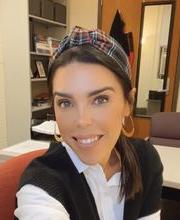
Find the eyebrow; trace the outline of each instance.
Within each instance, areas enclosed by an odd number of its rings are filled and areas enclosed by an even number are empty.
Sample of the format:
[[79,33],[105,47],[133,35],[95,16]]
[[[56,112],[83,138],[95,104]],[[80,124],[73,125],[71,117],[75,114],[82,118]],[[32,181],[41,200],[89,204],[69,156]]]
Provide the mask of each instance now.
[[[88,95],[88,97],[90,97],[98,94],[105,91],[109,90],[115,92],[115,89],[112,87],[105,87],[103,88],[89,92]],[[65,93],[61,92],[54,92],[53,96],[57,95],[63,97],[69,98],[73,98],[74,97],[70,94]]]

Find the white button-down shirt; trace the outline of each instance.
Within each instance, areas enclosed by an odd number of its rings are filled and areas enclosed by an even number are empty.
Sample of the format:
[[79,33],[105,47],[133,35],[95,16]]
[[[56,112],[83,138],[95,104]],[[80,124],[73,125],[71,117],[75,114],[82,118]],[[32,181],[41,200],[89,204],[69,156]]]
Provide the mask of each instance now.
[[[102,168],[99,164],[95,165],[87,165],[83,163],[75,153],[67,144],[63,142],[63,146],[64,145],[72,161],[79,172],[84,174],[88,184],[94,197],[100,219],[103,220],[123,220],[124,206],[125,202],[125,198],[120,199],[119,195],[120,185],[120,172],[115,174],[107,181],[104,173]],[[40,188],[29,184],[22,187],[17,193],[18,208],[15,211],[15,216],[20,220],[66,220],[70,220],[69,215],[66,210],[60,202],[52,197],[46,192]],[[160,211],[155,213],[139,219],[140,220],[160,220]]]

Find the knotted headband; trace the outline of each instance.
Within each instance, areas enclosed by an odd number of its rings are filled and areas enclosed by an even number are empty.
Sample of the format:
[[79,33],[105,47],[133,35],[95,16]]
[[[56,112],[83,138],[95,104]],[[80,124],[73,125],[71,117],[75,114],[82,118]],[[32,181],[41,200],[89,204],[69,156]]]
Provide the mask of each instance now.
[[53,60],[60,56],[64,51],[70,48],[75,47],[81,46],[87,44],[88,44],[109,56],[116,62],[125,74],[130,78],[130,68],[127,56],[126,55],[120,44],[114,39],[108,35],[104,32],[98,29],[90,30],[85,29],[78,26],[75,26],[70,34],[67,36],[61,41],[59,46],[55,52],[51,60],[52,64]]

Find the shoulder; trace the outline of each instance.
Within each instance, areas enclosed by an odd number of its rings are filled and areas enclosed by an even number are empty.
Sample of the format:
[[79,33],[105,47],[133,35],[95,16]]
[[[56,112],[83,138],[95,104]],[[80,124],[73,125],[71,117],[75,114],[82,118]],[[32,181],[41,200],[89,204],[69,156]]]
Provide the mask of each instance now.
[[34,165],[39,165],[51,167],[52,165],[53,167],[59,163],[60,159],[66,158],[67,157],[67,153],[64,147],[61,143],[51,142],[51,143],[48,150],[41,156],[38,157],[33,160],[32,161],[29,166],[33,164]]
[[129,139],[130,144],[132,145],[135,150],[136,153],[140,162],[145,163],[149,163],[150,166],[151,164],[151,169],[153,166],[162,165],[159,155],[157,151],[153,145],[148,141],[141,139]]
[[150,179],[152,176],[152,178],[157,175],[162,175],[163,167],[160,157],[157,151],[153,145],[147,141],[146,141],[142,139],[129,139],[129,143],[133,146],[141,169],[142,178]]
[[61,176],[57,174],[66,167],[66,163],[70,164],[69,163],[69,160],[68,155],[65,149],[61,144],[52,142],[48,150],[45,154],[34,159],[29,164],[24,171],[21,177],[20,186],[21,187],[26,184],[32,184],[36,185],[37,184],[46,185],[45,181],[44,180],[47,182],[60,181],[57,179],[61,178]]
[[138,154],[146,154],[151,152],[151,154],[156,154],[156,152],[157,152],[155,148],[150,142],[143,139],[137,138],[132,138],[127,140],[129,140],[129,141],[133,146]]

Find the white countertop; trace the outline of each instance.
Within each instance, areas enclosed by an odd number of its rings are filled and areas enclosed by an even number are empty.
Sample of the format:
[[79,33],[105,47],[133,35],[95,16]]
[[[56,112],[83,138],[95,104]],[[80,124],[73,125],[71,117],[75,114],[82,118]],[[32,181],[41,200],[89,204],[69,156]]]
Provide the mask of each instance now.
[[[163,176],[163,185],[169,187],[180,189],[180,148],[171,147],[167,146],[154,145],[159,154],[164,167]],[[17,156],[21,154],[41,149],[46,149],[49,147],[49,143],[51,142],[45,141],[28,140],[28,141],[23,142],[0,150],[0,155],[7,156]]]
[[47,149],[49,146],[50,142],[46,141],[27,140],[27,141],[19,143],[15,145],[5,148],[4,147],[1,151],[0,149],[0,155],[14,156],[18,156],[18,155],[33,151],[41,149]]
[[164,167],[163,176],[163,185],[169,187],[180,189],[180,147],[178,148],[166,146],[156,145],[154,145],[159,154]]

